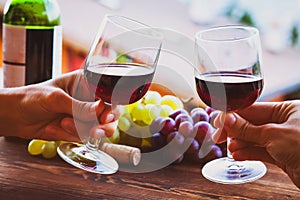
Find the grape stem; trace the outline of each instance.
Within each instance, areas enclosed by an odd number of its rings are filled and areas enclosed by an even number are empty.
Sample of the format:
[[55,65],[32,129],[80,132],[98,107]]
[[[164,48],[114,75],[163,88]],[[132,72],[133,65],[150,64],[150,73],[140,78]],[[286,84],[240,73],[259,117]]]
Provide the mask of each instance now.
[[193,99],[193,97],[188,97],[190,98],[184,98],[186,99],[180,98],[180,100],[185,104],[191,102]]

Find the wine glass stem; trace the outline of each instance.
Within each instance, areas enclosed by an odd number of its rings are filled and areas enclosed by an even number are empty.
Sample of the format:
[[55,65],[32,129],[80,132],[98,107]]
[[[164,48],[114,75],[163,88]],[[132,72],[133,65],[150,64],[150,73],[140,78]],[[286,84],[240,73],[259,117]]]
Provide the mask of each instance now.
[[231,142],[232,138],[228,137],[227,138],[227,160],[228,162],[226,166],[228,175],[234,177],[243,175],[245,170],[244,166],[240,163],[242,162],[235,161],[231,153],[228,148],[229,143]]
[[[94,138],[90,136],[89,136],[86,145],[85,143],[86,149],[87,149],[91,151],[95,151],[99,149],[100,141],[101,143],[101,138]],[[111,104],[106,102],[104,102],[104,105],[108,107],[111,107]]]
[[229,161],[234,161],[233,157],[231,153],[228,148],[229,143],[231,142],[232,138],[227,137],[227,157]]
[[86,144],[86,148],[91,151],[96,151],[98,148],[101,141],[101,139],[89,137],[87,142]]

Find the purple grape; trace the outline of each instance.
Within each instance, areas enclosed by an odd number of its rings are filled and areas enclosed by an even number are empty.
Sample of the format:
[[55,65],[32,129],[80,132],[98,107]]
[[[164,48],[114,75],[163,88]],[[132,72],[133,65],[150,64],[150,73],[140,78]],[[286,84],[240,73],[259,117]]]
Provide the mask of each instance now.
[[193,120],[190,115],[186,114],[179,114],[175,119],[175,125],[178,130],[180,124],[185,121],[190,121],[188,122],[193,123]]
[[160,133],[158,132],[156,133],[154,133],[151,138],[151,145],[153,149],[153,150],[157,150],[161,148],[166,145],[166,137]]
[[183,154],[179,155],[179,157],[171,164],[179,164],[183,161],[184,157],[184,154]]
[[177,163],[181,162],[182,159],[180,159],[184,153],[184,148],[183,150],[185,138],[179,133],[177,131],[173,131],[168,135],[166,140],[167,140],[168,145],[166,147],[166,151],[164,151],[162,156],[164,156],[167,158],[165,159],[176,161]]
[[174,111],[174,112],[169,115],[169,117],[175,120],[176,117],[180,114],[188,114],[188,112],[186,110],[182,109],[178,109]]
[[210,107],[206,107],[205,110],[206,111],[209,116],[211,112],[216,111],[214,109]]
[[167,135],[176,129],[175,122],[172,118],[168,117],[166,118],[164,118],[161,123],[162,123],[163,126],[161,130],[160,131],[163,135]]
[[209,115],[202,109],[198,109],[200,110],[195,111],[191,114],[192,120],[193,118],[194,123],[196,123],[200,121],[204,121],[209,122]]
[[187,150],[186,149],[186,153],[190,154],[194,154],[197,153],[200,147],[200,146],[197,140],[193,138],[186,138],[185,140],[185,144],[189,146]]
[[214,122],[217,116],[219,115],[220,111],[216,110],[212,111],[209,115],[209,121],[212,126],[214,126]]
[[208,153],[206,155],[201,155],[202,153],[200,149],[199,153],[199,157],[201,157],[202,156],[203,160],[203,162],[207,162],[221,157],[223,156],[221,148],[217,145],[212,145],[208,148],[210,149]]
[[211,141],[212,137],[212,136],[214,129],[209,122],[204,121],[200,121],[195,124],[194,123],[194,128],[193,130],[196,138],[199,143],[202,143],[206,142]]
[[202,111],[206,111],[204,109],[200,107],[195,107],[197,108],[193,108],[190,112],[190,116],[191,115],[195,112]]
[[172,132],[168,135],[166,141],[167,139],[167,143],[173,142],[175,145],[182,145],[184,143],[185,139],[178,131],[174,131]]
[[181,122],[178,128],[178,132],[184,136],[186,138],[190,137],[194,138],[195,136],[193,129],[194,128],[193,123],[192,123],[189,121],[185,121]]
[[149,127],[149,131],[153,134],[158,132],[162,130],[163,126],[164,126],[163,121],[165,118],[163,117],[158,117],[156,118],[152,121],[152,122]]

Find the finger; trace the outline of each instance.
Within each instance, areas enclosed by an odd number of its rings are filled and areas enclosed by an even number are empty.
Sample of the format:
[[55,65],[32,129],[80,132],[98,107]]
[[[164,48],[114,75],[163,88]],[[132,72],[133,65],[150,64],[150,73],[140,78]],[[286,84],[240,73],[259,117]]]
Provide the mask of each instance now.
[[74,121],[73,118],[67,117],[61,120],[61,127],[66,131],[69,133],[77,133],[77,129]]
[[85,102],[74,99],[66,94],[64,94],[64,98],[60,98],[60,100],[58,101],[51,100],[54,102],[61,102],[60,105],[62,105],[58,108],[58,112],[70,115],[82,121],[96,121],[99,114],[103,112],[104,109],[103,104],[100,100],[95,102]]
[[213,123],[214,127],[219,128],[223,128],[225,120],[225,118],[226,114],[224,112],[220,112],[216,117]]
[[236,139],[232,139],[228,145],[228,148],[230,152],[232,152],[245,148],[255,145],[252,143],[247,142],[240,140]]
[[266,162],[274,164],[276,163],[275,161],[268,153],[264,148],[260,147],[251,147],[242,149],[232,152],[232,154],[233,158],[237,161],[252,160],[254,160]]
[[82,121],[91,121],[96,120],[98,115],[104,111],[104,108],[102,103],[100,100],[95,102],[83,102],[75,100],[73,100],[72,111],[73,111],[73,115],[78,119]]
[[279,123],[278,121],[279,117],[276,117],[278,116],[274,114],[282,104],[281,102],[257,102],[252,105],[251,106],[237,112],[239,115],[246,119],[251,123],[257,125],[259,125],[269,123]]
[[82,121],[68,117],[67,117],[61,120],[61,126],[63,130],[73,135],[78,135],[78,137],[80,137],[82,141],[89,137],[90,132],[93,127],[94,127],[96,122],[94,121],[88,122]]
[[59,77],[55,79],[52,79],[52,85],[54,86],[62,89],[68,94],[74,98],[78,100],[85,101],[90,101],[90,102],[94,101],[94,98],[89,89],[85,81],[82,68],[78,70],[75,70],[71,72],[64,74]]
[[112,110],[111,111],[111,107],[105,104],[104,104],[103,108],[103,112],[99,115],[101,116],[97,115],[99,116],[99,122],[100,124],[104,124],[109,123],[115,120],[115,116]]
[[89,136],[98,139],[105,137],[109,137],[113,135],[115,131],[117,125],[117,121],[114,121],[110,123],[106,124],[101,124],[95,125],[92,123],[83,122],[79,121],[74,121],[73,118],[64,118],[61,122],[61,126],[63,130],[64,131],[70,133],[68,134],[77,135],[82,139],[80,140],[84,140]]
[[222,129],[218,128],[220,129],[218,129],[213,133],[212,138],[213,141],[218,144],[222,143],[227,141],[227,134],[226,130]]
[[51,141],[66,141],[75,142],[79,142],[81,141],[79,137],[76,135],[71,134],[63,129],[59,127],[51,125],[50,125],[45,128],[45,134],[43,134],[42,133],[41,138],[37,138],[37,139],[41,139]]
[[239,139],[248,142],[256,143],[257,144],[262,145],[266,143],[266,138],[262,137],[263,126],[256,126],[250,123],[235,113],[230,113],[225,116],[224,128],[227,132],[229,137]]
[[222,112],[218,114],[214,121],[214,127],[218,128],[217,129],[212,136],[213,141],[216,143],[221,143],[226,142],[227,138],[227,133],[225,129],[224,128],[226,114]]
[[100,124],[94,127],[92,130],[93,131],[97,129],[100,129],[104,131],[106,137],[111,137],[114,133],[117,127],[117,121],[113,121],[113,122],[106,124]]
[[92,128],[90,132],[90,136],[95,139],[100,139],[106,137],[106,135],[105,130],[104,130],[97,126],[96,126]]

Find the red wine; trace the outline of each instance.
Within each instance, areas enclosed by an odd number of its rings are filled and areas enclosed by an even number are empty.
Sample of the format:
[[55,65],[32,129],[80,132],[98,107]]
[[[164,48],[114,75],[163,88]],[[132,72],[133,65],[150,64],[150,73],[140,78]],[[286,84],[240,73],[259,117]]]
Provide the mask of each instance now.
[[143,97],[148,90],[150,86],[154,73],[154,68],[144,65],[132,64],[112,63],[114,64],[103,64],[90,66],[86,67],[85,73],[85,77],[90,88],[94,93],[95,91],[95,96],[110,104],[115,104],[124,105],[133,103],[137,101]]
[[215,109],[226,111],[234,111],[245,108],[249,106],[255,102],[261,93],[263,86],[263,82],[262,78],[253,75],[236,73],[226,72],[219,73],[209,73],[196,77],[196,84],[197,92],[202,101],[207,105]]

